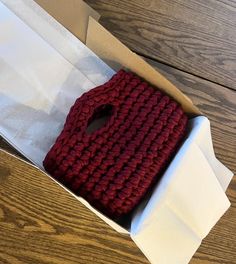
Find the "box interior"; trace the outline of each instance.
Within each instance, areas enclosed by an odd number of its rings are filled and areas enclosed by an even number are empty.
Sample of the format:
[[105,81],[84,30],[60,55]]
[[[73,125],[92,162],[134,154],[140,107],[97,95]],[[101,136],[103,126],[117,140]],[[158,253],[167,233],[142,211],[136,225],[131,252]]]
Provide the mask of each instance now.
[[[135,72],[148,81],[154,84],[184,105],[186,111],[191,115],[197,115],[199,112],[188,98],[184,95],[173,85],[138,56],[132,52],[115,38],[98,23],[96,21],[100,16],[82,1],[75,1],[71,0],[66,3],[62,0],[57,1],[57,4],[54,0],[49,2],[42,0],[35,1],[40,4],[44,8],[52,15],[60,21],[64,26],[68,28],[78,37],[90,48],[98,55],[116,69],[124,67]],[[98,212],[82,199],[77,197],[79,200],[102,218],[114,228],[120,232],[129,232],[131,223],[131,219],[130,216],[126,219],[118,224],[112,221]],[[35,13],[35,7],[30,5],[26,0],[24,3],[26,8],[28,8],[28,12],[32,9]],[[39,164],[40,161],[35,162],[35,158],[25,154],[26,157],[30,159],[34,164]],[[10,141],[10,143],[18,149],[22,153],[24,153],[17,145]],[[14,1],[9,2],[2,0],[4,2],[11,5],[15,5]],[[62,10],[66,9],[68,11],[62,14]],[[79,20],[75,19],[79,16]],[[111,45],[106,45],[108,43]]]
[[[200,111],[193,104],[190,99],[181,92],[163,76],[155,70],[147,63],[131,51],[106,30],[95,20],[99,18],[99,15],[82,1],[77,1],[71,0],[67,2],[63,1],[64,0],[56,1],[36,0],[36,2],[52,15],[86,44],[91,49],[109,65],[116,70],[122,67],[124,67],[131,70],[145,79],[155,86],[164,91],[182,105],[184,109],[189,115],[191,117],[201,115]],[[126,233],[130,231],[130,219],[119,224],[116,223],[100,213],[93,208],[83,199],[76,196],[79,200],[115,229],[120,232]],[[147,200],[140,206],[144,206],[148,199]],[[68,10],[65,14],[62,10]],[[189,136],[191,133],[191,128],[189,131]]]

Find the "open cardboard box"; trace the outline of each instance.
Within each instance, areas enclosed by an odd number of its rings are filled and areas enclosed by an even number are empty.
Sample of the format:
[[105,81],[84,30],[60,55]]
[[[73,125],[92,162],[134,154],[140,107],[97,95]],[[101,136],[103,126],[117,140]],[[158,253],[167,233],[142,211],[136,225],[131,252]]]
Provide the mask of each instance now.
[[[137,55],[131,51],[98,23],[99,15],[81,0],[36,0],[36,2],[84,43],[96,54],[113,69],[127,68],[145,79],[152,84],[165,92],[181,104],[190,117],[188,134],[183,144],[165,172],[161,180],[157,185],[150,197],[143,202],[136,210],[131,220],[123,223],[117,223],[108,218],[89,205],[84,199],[76,196],[67,189],[61,185],[65,189],[117,231],[123,233],[128,233],[150,261],[151,263],[172,264],[187,264],[204,238],[230,205],[225,192],[233,175],[215,156],[213,149],[209,122],[193,104],[190,99],[179,90],[163,76]],[[31,16],[36,14],[35,10],[44,16],[47,27],[47,22],[66,33],[49,16],[44,14],[35,4],[27,0],[0,0],[19,16],[24,14],[23,20],[29,23]],[[75,65],[76,63],[67,51],[71,40],[60,46],[56,37],[49,43],[69,61]],[[24,154],[23,149],[19,148],[15,142],[8,138],[2,129],[0,133],[4,137]],[[32,20],[30,23],[33,30],[39,30]],[[33,166],[26,162],[24,166]],[[42,36],[48,40],[49,36]],[[32,157],[33,162],[38,165]],[[23,8],[23,12],[19,6]]]

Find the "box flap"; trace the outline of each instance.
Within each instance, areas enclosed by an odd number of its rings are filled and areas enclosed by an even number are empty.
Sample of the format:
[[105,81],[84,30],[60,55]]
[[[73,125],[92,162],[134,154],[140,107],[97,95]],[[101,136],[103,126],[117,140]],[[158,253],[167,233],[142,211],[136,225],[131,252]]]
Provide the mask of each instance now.
[[166,92],[169,95],[181,104],[186,112],[193,116],[201,114],[197,107],[193,105],[192,101],[178,89],[169,81],[162,75],[153,68],[139,56],[134,53],[130,50],[96,21],[90,16],[87,36],[86,45],[111,67],[116,70],[125,67],[134,72],[155,86]]
[[[199,139],[198,134],[201,134],[201,145],[210,141],[208,130],[204,129],[209,125],[205,117],[197,117],[192,120],[192,131],[189,137],[185,142],[164,174],[160,182],[155,189],[145,208],[138,209],[132,221],[131,228],[131,237],[142,250],[151,263],[174,264],[178,263],[187,264],[200,245],[202,239],[209,233],[212,228],[228,208],[230,204],[224,192],[225,182],[222,186],[218,180],[208,159],[210,152],[203,150],[199,147]],[[232,172],[226,170],[218,177],[227,182],[228,178],[232,178]]]
[[85,43],[86,39],[86,35],[89,17],[90,16],[97,20],[99,19],[100,15],[94,10],[89,6],[81,0],[53,0],[47,1],[49,0],[34,0],[42,7],[52,16],[56,19],[64,26],[82,41]]

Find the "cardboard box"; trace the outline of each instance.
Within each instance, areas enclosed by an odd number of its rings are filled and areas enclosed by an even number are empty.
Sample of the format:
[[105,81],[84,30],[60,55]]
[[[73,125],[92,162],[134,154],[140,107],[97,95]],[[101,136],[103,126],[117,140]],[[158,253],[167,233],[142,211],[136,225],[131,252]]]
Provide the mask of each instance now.
[[[98,23],[99,15],[81,0],[35,0],[38,4],[69,30],[113,69],[127,68],[140,76],[169,95],[181,104],[185,111],[192,118],[189,124],[189,134],[150,197],[139,206],[131,220],[121,224],[113,221],[102,214],[88,204],[84,199],[76,196],[59,183],[65,190],[69,192],[118,232],[129,234],[134,241],[152,263],[173,264],[187,264],[204,238],[230,205],[225,193],[228,185],[233,175],[225,166],[216,159],[213,149],[209,122],[193,104],[190,99],[163,76],[137,55],[131,51]],[[7,6],[16,13],[20,11],[19,4],[26,12],[23,20],[30,20],[29,14],[32,10],[41,12],[35,5],[26,0],[22,0],[17,3],[10,0],[0,0]],[[62,53],[71,64],[76,64],[68,50],[70,40],[65,41],[65,46],[59,46],[56,39],[49,44]],[[39,30],[32,20],[31,26],[33,30]],[[17,148],[20,152],[25,153],[22,149]],[[0,132],[5,137],[4,130]],[[26,162],[26,166],[33,166]],[[46,21],[49,17],[45,16]],[[53,25],[57,26],[52,20]]]

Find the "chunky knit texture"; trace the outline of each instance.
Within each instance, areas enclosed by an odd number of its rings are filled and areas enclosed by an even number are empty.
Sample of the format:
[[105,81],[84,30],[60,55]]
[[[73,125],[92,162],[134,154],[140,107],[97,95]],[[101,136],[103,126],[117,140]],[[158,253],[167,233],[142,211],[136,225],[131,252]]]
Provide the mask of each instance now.
[[[93,206],[111,218],[116,219],[130,213],[146,194],[160,178],[164,169],[177,149],[185,133],[187,121],[187,117],[180,106],[166,95],[155,89],[132,73],[121,70],[105,84],[91,90],[77,99],[68,116],[63,130],[44,160],[44,166],[47,172],[70,189],[76,194],[82,196]],[[87,130],[88,125],[102,113],[107,110],[111,110],[111,116],[103,126],[90,134]]]

